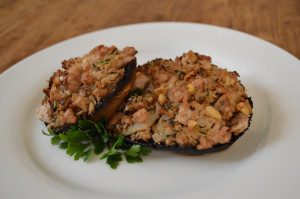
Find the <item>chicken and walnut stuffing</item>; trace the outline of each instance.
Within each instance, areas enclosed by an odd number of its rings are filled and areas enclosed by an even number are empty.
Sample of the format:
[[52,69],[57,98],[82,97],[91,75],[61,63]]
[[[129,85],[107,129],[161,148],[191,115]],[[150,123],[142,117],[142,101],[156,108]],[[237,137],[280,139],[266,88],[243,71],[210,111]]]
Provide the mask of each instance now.
[[203,55],[190,51],[173,60],[156,59],[145,64],[137,68],[136,78],[133,89],[130,95],[110,120],[108,128],[111,132],[130,137],[131,140],[152,141],[157,144],[163,144],[167,146],[171,146],[178,145],[182,147],[189,146],[194,147],[198,150],[209,149],[216,145],[230,142],[232,135],[237,135],[243,132],[247,129],[252,112],[252,108],[248,99],[245,89],[238,79],[239,76],[237,72],[230,72],[225,69],[222,69],[211,63],[211,58]]

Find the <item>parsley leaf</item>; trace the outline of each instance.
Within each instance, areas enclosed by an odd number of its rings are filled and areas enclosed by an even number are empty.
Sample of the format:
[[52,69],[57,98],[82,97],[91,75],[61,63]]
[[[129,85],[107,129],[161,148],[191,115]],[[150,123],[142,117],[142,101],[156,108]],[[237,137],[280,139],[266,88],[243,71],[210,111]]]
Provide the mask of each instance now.
[[44,130],[42,133],[47,136],[52,136],[51,141],[52,145],[59,145],[59,149],[65,149],[67,155],[74,158],[74,160],[78,160],[82,158],[84,162],[88,161],[91,156],[93,152],[97,155],[103,153],[104,149],[108,149],[108,151],[102,155],[100,159],[106,159],[106,163],[113,169],[116,169],[122,159],[124,155],[128,163],[142,162],[142,156],[148,155],[152,150],[139,145],[132,145],[123,142],[124,137],[120,135],[109,134],[105,128],[107,124],[107,120],[102,120],[97,123],[89,120],[79,120],[77,124],[70,127],[67,131],[57,134],[55,134],[50,128],[47,134]]
[[88,120],[79,120],[78,122],[78,126],[80,129],[87,130],[93,128],[94,124],[92,121]]
[[85,163],[90,157],[94,148],[94,145],[92,144],[90,144],[90,148],[82,154],[82,156]]
[[103,143],[100,137],[98,137],[95,139],[94,148],[94,153],[97,155],[101,154],[104,150],[105,147],[104,142]]
[[61,140],[59,136],[55,136],[51,138],[51,143],[52,145],[56,145],[60,144]]
[[140,151],[140,145],[132,145],[128,151],[124,153],[126,154],[124,155],[127,155],[132,157],[136,157],[140,154],[137,153]]
[[111,166],[110,167],[113,169],[116,169],[119,164],[120,160],[121,162],[122,160],[121,154],[115,154],[110,156],[109,156],[106,161],[107,164]]
[[69,156],[73,156],[74,154],[74,160],[78,160],[79,158],[83,157],[84,152],[88,145],[89,147],[89,144],[75,145],[73,145],[69,144],[67,148],[66,152]]
[[66,149],[68,146],[68,142],[61,142],[59,146],[59,148],[64,149]]
[[108,157],[119,153],[117,152],[116,147],[120,147],[122,144],[124,138],[123,136],[119,136],[117,141],[116,141],[112,147],[109,151],[110,152],[108,152],[103,155],[102,156],[100,159],[104,159]]
[[68,142],[68,136],[64,134],[60,133],[59,136],[62,141],[67,142]]
[[143,162],[142,158],[139,156],[134,157],[127,155],[125,155],[125,157],[128,163],[130,163]]
[[46,133],[43,129],[42,132],[42,133],[47,136],[51,136],[50,132],[49,134],[47,133]]
[[145,155],[143,156],[150,154],[152,150],[148,148],[142,146],[141,145],[140,150],[138,153],[141,155]]
[[50,129],[48,129],[48,132],[50,133],[46,133],[43,129],[42,132],[43,134],[47,136],[55,136],[54,132]]

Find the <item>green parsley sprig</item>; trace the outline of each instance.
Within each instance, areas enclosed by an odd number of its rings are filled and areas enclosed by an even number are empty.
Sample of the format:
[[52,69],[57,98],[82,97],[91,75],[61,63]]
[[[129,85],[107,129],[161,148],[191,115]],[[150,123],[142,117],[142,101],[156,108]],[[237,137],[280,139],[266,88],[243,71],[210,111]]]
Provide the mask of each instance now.
[[77,124],[72,126],[67,131],[62,133],[56,134],[50,129],[48,130],[49,134],[42,130],[43,135],[52,136],[51,141],[51,145],[59,145],[59,148],[66,149],[66,153],[70,156],[74,156],[74,160],[77,160],[81,158],[86,162],[90,157],[93,152],[97,155],[101,154],[107,147],[108,152],[103,154],[99,159],[106,159],[106,163],[113,169],[116,169],[122,159],[122,156],[124,156],[128,163],[134,163],[143,161],[141,156],[147,155],[152,151],[145,147],[138,145],[130,145],[124,142],[123,143],[124,137],[120,135],[110,134],[106,131],[105,126],[105,122],[100,122],[96,123],[92,121],[88,120],[79,120]]

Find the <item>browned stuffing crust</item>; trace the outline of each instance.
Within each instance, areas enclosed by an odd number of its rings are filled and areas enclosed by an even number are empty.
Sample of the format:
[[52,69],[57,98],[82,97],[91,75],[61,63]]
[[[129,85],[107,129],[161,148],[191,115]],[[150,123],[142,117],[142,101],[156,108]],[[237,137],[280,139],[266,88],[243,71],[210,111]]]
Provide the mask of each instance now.
[[243,87],[238,79],[239,76],[237,72],[229,72],[225,69],[218,68],[216,65],[211,64],[211,58],[203,55],[189,51],[174,61],[170,60],[157,59],[149,62],[139,67],[136,75],[136,79],[132,93],[110,120],[109,125],[109,129],[114,133],[120,134],[130,138],[133,141],[141,141],[168,146],[191,147],[197,150],[205,150],[213,148],[215,146],[230,143],[233,137],[237,137],[247,129],[252,115],[252,105]]
[[77,122],[78,118],[93,114],[99,103],[108,97],[111,93],[115,91],[118,84],[124,77],[126,72],[126,65],[136,60],[135,55],[138,52],[132,47],[126,47],[122,50],[118,50],[115,46],[107,47],[103,45],[100,45],[91,50],[90,52],[82,57],[71,58],[62,62],[62,68],[53,74],[49,81],[49,86],[43,90],[45,94],[41,107],[37,108],[37,116],[43,121],[48,124],[47,128],[57,129],[68,124],[73,124]]

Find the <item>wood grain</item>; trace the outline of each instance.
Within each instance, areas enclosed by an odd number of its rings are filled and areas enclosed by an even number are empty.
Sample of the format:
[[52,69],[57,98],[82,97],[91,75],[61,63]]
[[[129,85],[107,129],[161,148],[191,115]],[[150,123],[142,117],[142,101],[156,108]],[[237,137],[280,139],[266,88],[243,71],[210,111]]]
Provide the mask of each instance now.
[[0,73],[26,57],[44,48],[56,43],[72,37],[93,31],[120,25],[146,22],[163,21],[174,21],[195,22],[215,25],[229,28],[245,32],[261,38],[274,44],[286,50],[300,59],[300,0],[101,0],[103,1],[95,0],[84,1],[78,0],[25,0],[21,1],[13,0],[0,0]]

